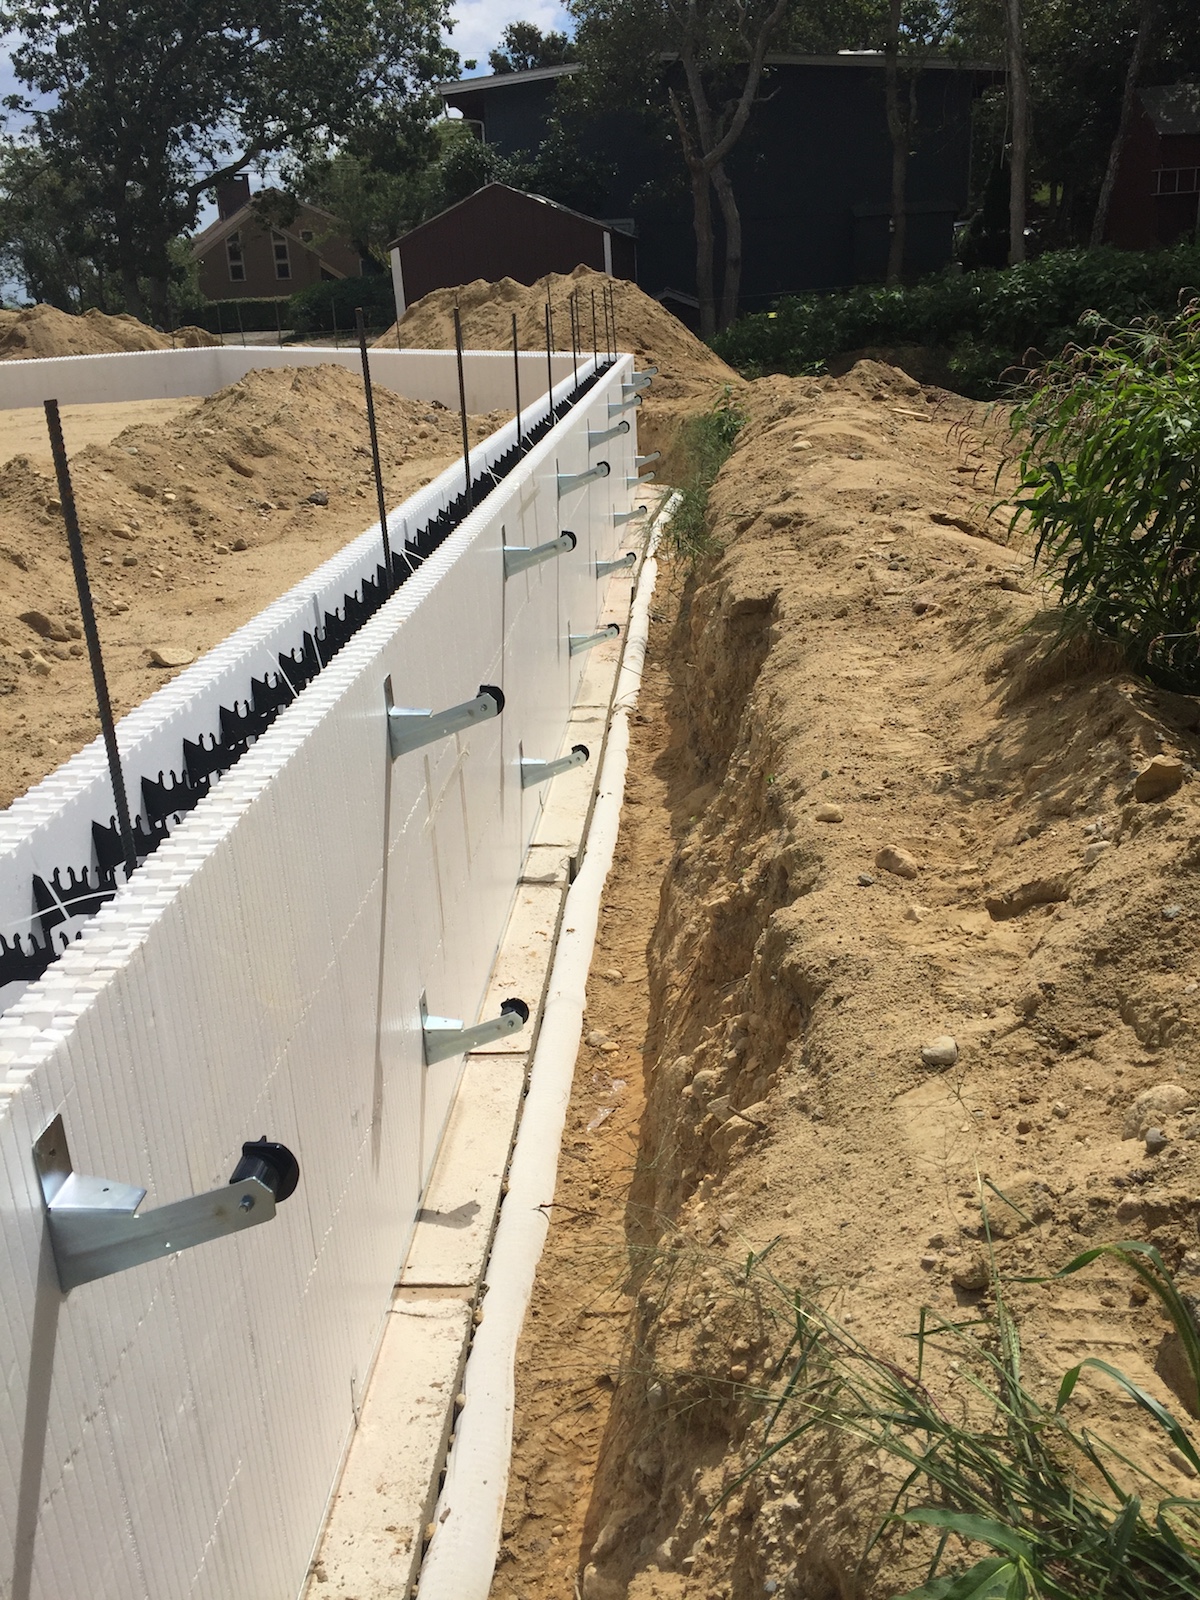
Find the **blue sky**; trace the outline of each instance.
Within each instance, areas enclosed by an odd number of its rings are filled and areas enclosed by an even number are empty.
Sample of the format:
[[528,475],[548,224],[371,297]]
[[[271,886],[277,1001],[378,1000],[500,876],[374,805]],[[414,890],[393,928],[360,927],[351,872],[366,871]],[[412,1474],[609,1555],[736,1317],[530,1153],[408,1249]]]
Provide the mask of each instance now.
[[476,72],[487,72],[487,53],[498,43],[505,25],[520,20],[536,23],[544,32],[553,29],[568,31],[568,19],[564,10],[553,0],[459,0],[452,9],[456,24],[450,39],[463,59],[477,58],[479,64]]

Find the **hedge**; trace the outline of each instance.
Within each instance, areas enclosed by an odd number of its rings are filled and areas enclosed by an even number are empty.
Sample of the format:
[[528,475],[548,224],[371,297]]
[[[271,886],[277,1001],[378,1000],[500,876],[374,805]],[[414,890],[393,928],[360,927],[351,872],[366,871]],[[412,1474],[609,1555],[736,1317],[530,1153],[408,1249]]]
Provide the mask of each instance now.
[[235,334],[239,332],[274,332],[279,327],[290,329],[290,300],[286,297],[229,299],[205,303],[198,307],[184,309],[179,313],[182,320],[213,333]]
[[356,307],[362,306],[367,323],[374,327],[387,327],[395,320],[395,303],[392,279],[388,273],[316,283],[294,294],[289,303],[292,319],[291,325],[297,334],[338,331],[349,332],[354,328]]
[[1006,390],[1022,369],[1057,355],[1072,342],[1094,343],[1097,336],[1080,322],[1089,311],[1122,327],[1147,314],[1171,315],[1200,288],[1200,246],[1186,244],[1154,253],[1136,253],[1110,248],[1050,252],[1017,267],[938,275],[910,286],[871,286],[813,296],[783,298],[772,312],[746,316],[712,341],[717,353],[745,374],[819,372],[836,354],[874,347],[922,346],[942,353],[956,388],[982,399]]

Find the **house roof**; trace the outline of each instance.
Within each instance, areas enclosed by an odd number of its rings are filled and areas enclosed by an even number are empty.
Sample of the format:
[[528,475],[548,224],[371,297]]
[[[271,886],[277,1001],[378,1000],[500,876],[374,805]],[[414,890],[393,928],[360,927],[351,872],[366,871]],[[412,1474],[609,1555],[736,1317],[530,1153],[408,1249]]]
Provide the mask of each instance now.
[[469,205],[481,195],[494,189],[546,206],[554,211],[583,221],[607,233],[615,233],[633,239],[633,235],[626,230],[566,207],[543,196],[520,190],[501,183],[491,183],[483,186],[462,200],[447,208],[390,243],[388,249],[396,248],[410,238],[430,228],[455,211]]
[[[436,89],[445,99],[478,91],[512,87],[569,76],[583,70],[578,62],[509,73],[481,75],[440,83]],[[884,60],[883,51],[843,51],[832,55],[809,55],[781,52],[768,54],[765,59],[766,66],[806,66],[849,68],[875,64]],[[922,62],[922,70],[969,71],[995,72],[1002,69],[996,63],[943,57],[935,57]],[[663,52],[661,59],[668,62],[679,59],[675,52]]]
[[[217,219],[195,236],[190,245],[190,253],[193,259],[200,259],[248,221],[262,221],[251,200],[227,217]],[[272,229],[288,238],[300,248],[311,251],[331,272],[339,270],[327,261],[316,241],[305,241],[300,238],[295,225],[283,226],[271,223]],[[304,202],[302,211],[327,220],[333,229],[339,229],[338,218],[321,207]]]
[[1182,83],[1174,85],[1142,89],[1141,101],[1159,136],[1184,136],[1200,134],[1200,84]]

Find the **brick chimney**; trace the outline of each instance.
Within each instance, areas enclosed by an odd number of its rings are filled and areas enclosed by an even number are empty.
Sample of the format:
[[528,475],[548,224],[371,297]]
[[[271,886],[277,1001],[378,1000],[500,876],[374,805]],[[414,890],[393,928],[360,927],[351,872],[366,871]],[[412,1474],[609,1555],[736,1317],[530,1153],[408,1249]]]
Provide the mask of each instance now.
[[215,186],[219,218],[223,220],[233,215],[250,201],[250,180],[248,175],[238,175]]

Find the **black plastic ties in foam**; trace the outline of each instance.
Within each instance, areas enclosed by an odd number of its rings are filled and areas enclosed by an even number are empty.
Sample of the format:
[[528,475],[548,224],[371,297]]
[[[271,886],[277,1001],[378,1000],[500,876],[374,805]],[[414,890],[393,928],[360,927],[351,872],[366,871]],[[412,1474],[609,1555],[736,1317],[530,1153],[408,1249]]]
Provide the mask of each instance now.
[[[15,982],[32,983],[39,978],[60,953],[54,946],[53,938],[49,935],[42,944],[32,934],[25,939],[18,933],[10,942],[0,933],[0,987]],[[64,949],[67,941],[61,940]]]

